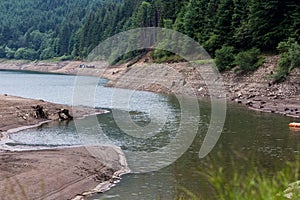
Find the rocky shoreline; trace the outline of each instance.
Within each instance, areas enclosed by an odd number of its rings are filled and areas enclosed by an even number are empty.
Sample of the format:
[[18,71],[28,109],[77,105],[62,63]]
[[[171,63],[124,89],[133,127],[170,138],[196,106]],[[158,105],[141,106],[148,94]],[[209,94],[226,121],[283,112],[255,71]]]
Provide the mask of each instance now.
[[[223,81],[224,87],[224,92],[228,100],[240,104],[242,104],[252,110],[279,114],[290,117],[296,118],[300,118],[300,69],[294,69],[285,82],[279,83],[274,83],[272,76],[275,72],[279,57],[277,56],[270,56],[265,59],[264,64],[257,71],[244,74],[235,72],[235,69],[221,73],[220,76]],[[214,94],[210,94],[206,84],[202,77],[203,73],[207,73],[205,67],[210,68],[209,64],[200,64],[196,66],[201,70],[195,70],[195,67],[190,65],[189,63],[183,63],[163,64],[168,66],[166,67],[160,67],[165,70],[160,69],[159,65],[155,66],[153,71],[149,71],[147,64],[143,63],[138,63],[125,70],[121,71],[121,74],[114,78],[108,77],[111,81],[107,85],[114,87],[120,87],[132,89],[138,89],[161,93],[174,94],[184,94],[185,90],[187,95],[195,95],[199,97],[208,97]],[[167,88],[154,84],[144,86],[142,82],[146,80],[150,77],[151,78],[159,77],[172,83],[172,85],[169,84]],[[190,86],[193,90],[192,94],[189,90]],[[139,72],[138,77],[135,71]],[[157,69],[157,72],[152,72]]]
[[256,71],[252,73],[248,74],[243,74],[237,75],[232,72],[226,72],[224,75],[224,81],[228,83],[227,88],[230,94],[229,99],[235,102],[246,105],[250,109],[258,111],[266,112],[275,113],[290,117],[299,118],[300,116],[300,69],[294,69],[285,82],[279,83],[274,83],[271,77],[273,73],[275,73],[276,68],[279,57],[277,56],[273,56],[271,57],[267,57],[263,65]]
[[[9,69],[39,71],[79,75],[95,76],[109,79],[107,86],[112,87],[117,87],[129,89],[150,91],[156,93],[194,95],[200,97],[209,97],[210,95],[207,85],[203,79],[201,73],[207,73],[205,69],[212,66],[208,63],[198,64],[199,70],[188,63],[175,63],[155,64],[145,62],[144,58],[138,62],[133,64],[129,62],[121,65],[110,66],[106,63],[102,61],[90,62],[75,61],[55,62],[51,63],[41,62],[4,61],[0,62],[0,69]],[[273,83],[271,76],[275,72],[279,57],[277,56],[267,56],[263,65],[257,71],[245,74],[235,73],[235,69],[220,74],[224,84],[224,93],[226,94],[228,101],[232,101],[246,106],[250,109],[255,111],[275,113],[291,117],[300,118],[300,69],[294,69],[284,83]],[[80,68],[81,64],[94,66],[94,68]],[[158,83],[151,80],[158,79],[164,80]]]

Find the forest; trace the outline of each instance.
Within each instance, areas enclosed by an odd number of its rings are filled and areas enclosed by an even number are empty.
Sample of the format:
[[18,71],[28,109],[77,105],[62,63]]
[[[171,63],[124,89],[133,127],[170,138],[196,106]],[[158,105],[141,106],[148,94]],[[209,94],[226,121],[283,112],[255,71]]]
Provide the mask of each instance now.
[[0,4],[0,53],[0,58],[17,59],[42,60],[57,57],[64,59],[82,59],[103,40],[119,32],[139,27],[162,27],[172,29],[183,33],[191,37],[202,45],[212,56],[224,46],[229,46],[238,51],[251,49],[255,47],[264,52],[273,54],[278,53],[276,48],[280,42],[293,38],[296,41],[300,41],[300,2],[295,0],[177,0],[91,0],[2,0]]

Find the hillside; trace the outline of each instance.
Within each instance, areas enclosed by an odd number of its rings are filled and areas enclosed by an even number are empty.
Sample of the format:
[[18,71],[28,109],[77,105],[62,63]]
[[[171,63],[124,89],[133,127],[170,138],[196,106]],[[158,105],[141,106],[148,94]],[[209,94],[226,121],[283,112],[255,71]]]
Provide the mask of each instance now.
[[[30,60],[41,59],[46,59],[63,55],[70,56],[76,43],[76,32],[83,24],[86,19],[91,13],[107,4],[104,0],[63,0],[23,0],[25,1],[9,0],[0,1],[0,57],[3,58],[26,59]],[[109,2],[114,3],[120,2],[117,0]]]
[[177,0],[164,1],[160,0],[117,0],[111,1],[97,0],[93,1],[89,0],[60,1],[56,0],[28,0],[20,1],[0,1],[0,57],[4,58],[27,59],[46,59],[54,57],[65,56],[61,59],[84,58],[101,41],[121,31],[139,27],[163,27],[179,31],[191,37],[201,44],[213,56],[216,50],[225,45],[232,46],[238,51],[250,49],[255,46],[262,51],[276,53],[276,48],[279,42],[292,38],[300,40],[299,32],[300,28],[300,3],[295,0],[278,0],[269,1],[263,0],[185,0],[181,1]]

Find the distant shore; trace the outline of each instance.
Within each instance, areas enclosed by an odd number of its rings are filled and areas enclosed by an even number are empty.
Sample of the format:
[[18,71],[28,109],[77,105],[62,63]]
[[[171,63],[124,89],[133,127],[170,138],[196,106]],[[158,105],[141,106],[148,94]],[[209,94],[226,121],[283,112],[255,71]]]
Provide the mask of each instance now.
[[[62,148],[38,150],[37,148],[30,150],[19,150],[15,148],[6,146],[6,142],[10,142],[9,135],[20,130],[36,126],[46,122],[59,120],[59,112],[67,109],[72,117],[79,118],[87,115],[104,113],[104,110],[85,108],[77,108],[73,109],[69,106],[51,103],[41,100],[36,100],[6,95],[0,94],[0,101],[0,176],[0,196],[6,199],[83,199],[84,195],[107,190],[120,175],[129,172],[127,166],[125,157],[120,148],[113,146],[89,147],[94,149],[99,154],[105,155],[98,158],[91,154],[88,150],[83,147]],[[37,116],[36,109],[38,105],[48,116],[44,118]]]
[[[19,61],[4,61],[0,62],[0,69],[26,70],[44,72],[71,74],[78,75],[95,76],[105,78],[109,80],[107,86],[138,90],[143,90],[157,93],[174,94],[179,94],[188,86],[193,88],[193,95],[200,97],[207,97],[210,95],[206,85],[199,72],[187,63],[157,64],[157,72],[149,71],[148,66],[152,64],[144,61],[148,59],[142,59],[136,63],[127,63],[119,65],[110,66],[105,62],[100,61],[88,63],[81,61],[45,62],[41,61],[37,62]],[[244,105],[250,109],[257,111],[275,113],[295,118],[300,118],[300,69],[294,69],[284,83],[272,84],[271,74],[275,73],[278,60],[278,56],[268,56],[263,65],[257,71],[245,74],[236,74],[233,70],[222,73],[221,76],[223,80],[226,95],[228,100]],[[149,79],[149,75],[156,76],[162,76],[167,81],[171,79],[173,83],[168,88],[158,85],[160,84],[144,85],[145,79]],[[181,74],[183,78],[174,79],[174,73],[171,73],[170,68],[176,73]],[[93,68],[83,68],[79,66],[83,64],[86,66],[93,66]],[[199,67],[209,67],[206,62]],[[158,66],[167,66],[167,68]]]

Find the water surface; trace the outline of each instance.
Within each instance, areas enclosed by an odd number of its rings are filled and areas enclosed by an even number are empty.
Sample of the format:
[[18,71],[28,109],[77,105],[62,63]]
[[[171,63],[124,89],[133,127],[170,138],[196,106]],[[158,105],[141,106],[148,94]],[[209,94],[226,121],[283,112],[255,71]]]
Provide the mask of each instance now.
[[[276,167],[280,167],[287,160],[293,159],[300,138],[300,134],[289,130],[288,125],[293,119],[277,115],[250,111],[241,105],[229,104],[225,125],[221,137],[212,152],[205,159],[199,159],[199,151],[208,128],[210,117],[210,105],[208,100],[199,100],[200,110],[200,119],[197,124],[198,132],[191,145],[177,161],[157,171],[145,173],[134,173],[123,176],[122,181],[115,187],[106,193],[94,196],[90,199],[173,199],[184,187],[203,199],[216,199],[213,191],[205,179],[198,172],[205,173],[207,168],[215,162],[218,167],[222,167],[228,171],[232,171],[233,167],[241,169],[241,173],[251,164],[272,170]],[[58,122],[45,124],[40,127],[26,130],[12,136],[13,141],[18,145],[54,147],[88,144],[113,144],[122,148],[126,155],[142,152],[144,156],[140,158],[127,160],[130,167],[145,167],[158,164],[153,159],[152,154],[172,142],[179,130],[184,133],[189,131],[180,129],[181,118],[182,114],[180,105],[175,97],[161,95],[145,92],[102,87],[106,80],[86,76],[85,87],[95,88],[95,96],[91,105],[102,108],[109,109],[110,113],[99,115],[95,118],[91,116],[76,122]],[[6,71],[0,71],[0,93],[45,100],[53,102],[72,105],[74,85],[76,76],[29,73]],[[149,133],[149,137],[140,138],[134,137],[127,132],[137,130],[134,126],[126,130],[120,128],[122,119],[127,123],[128,117],[138,126],[146,129],[149,124],[156,123],[158,128]],[[124,94],[130,94],[130,99],[118,104],[115,97],[120,97],[120,103]],[[166,164],[170,155],[163,154],[166,160],[160,160],[162,165]],[[182,145],[178,141],[178,145],[174,147],[174,151]],[[119,113],[117,122],[114,113]],[[148,164],[150,159],[152,163]]]

